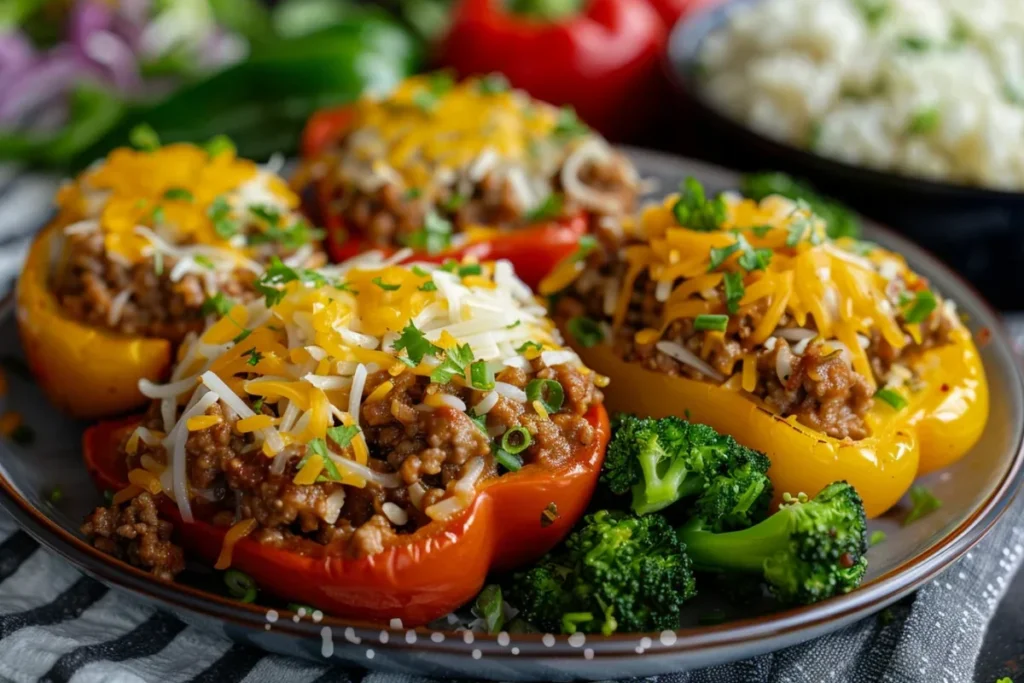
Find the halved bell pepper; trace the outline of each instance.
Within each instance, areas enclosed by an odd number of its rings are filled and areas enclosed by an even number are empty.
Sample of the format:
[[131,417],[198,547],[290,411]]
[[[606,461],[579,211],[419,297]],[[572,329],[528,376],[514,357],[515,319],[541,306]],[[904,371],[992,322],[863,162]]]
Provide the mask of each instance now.
[[[261,589],[284,600],[312,605],[330,615],[383,622],[399,617],[407,628],[423,625],[470,601],[481,590],[488,572],[509,570],[538,558],[562,539],[584,512],[596,484],[610,432],[607,412],[598,404],[585,417],[596,429],[594,441],[573,460],[553,469],[533,463],[488,483],[465,510],[445,522],[432,522],[378,554],[358,559],[323,555],[323,547],[310,541],[300,552],[273,547],[245,537],[233,548],[232,567],[249,574]],[[119,489],[127,486],[126,464],[119,448],[122,438],[138,424],[136,419],[100,423],[86,431],[83,446],[87,469],[100,488]],[[203,522],[183,523],[172,500],[160,495],[159,508],[176,527],[178,540],[187,550],[213,564],[221,550],[227,529]],[[541,515],[554,503],[557,515]]]
[[123,413],[141,406],[148,400],[139,392],[138,381],[143,378],[161,382],[168,371],[172,356],[172,344],[165,339],[127,336],[87,325],[68,317],[50,289],[51,254],[64,226],[58,219],[39,233],[30,250],[16,289],[16,314],[22,343],[30,368],[46,394],[57,407],[78,418],[95,418]]
[[877,399],[867,419],[873,435],[859,441],[836,439],[769,410],[741,392],[711,383],[652,371],[621,359],[605,343],[587,349],[573,344],[585,365],[609,377],[614,390],[607,393],[607,409],[657,417],[676,415],[709,425],[736,438],[741,444],[764,452],[771,460],[770,476],[777,493],[814,495],[833,481],[846,480],[861,494],[868,517],[878,517],[900,500],[918,474],[943,467],[965,454],[981,435],[988,415],[988,391],[982,364],[968,332],[958,327],[952,344],[926,352],[916,363],[924,388],[907,396],[909,405],[898,411]]
[[[575,251],[581,238],[588,230],[589,218],[583,213],[566,218],[507,230],[476,228],[464,244],[432,254],[418,253],[417,258],[424,261],[441,263],[449,259],[461,260],[467,257],[473,257],[480,261],[510,260],[519,278],[534,288],[556,265]],[[344,261],[362,252],[373,249],[389,254],[398,248],[383,248],[369,243],[347,229],[341,216],[330,210],[330,196],[322,183],[314,183],[313,191],[316,204],[310,211],[327,232],[326,247],[332,259],[337,262]],[[311,118],[303,134],[302,151],[305,158],[310,159],[316,156],[341,137],[352,123],[352,113],[349,107],[322,110]]]

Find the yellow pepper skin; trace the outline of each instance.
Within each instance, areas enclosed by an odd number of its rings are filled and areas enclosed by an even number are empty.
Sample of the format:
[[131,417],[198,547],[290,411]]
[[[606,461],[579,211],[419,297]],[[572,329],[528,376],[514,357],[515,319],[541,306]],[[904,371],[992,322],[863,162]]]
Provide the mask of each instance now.
[[65,225],[58,220],[43,230],[32,245],[17,286],[16,307],[19,330],[30,368],[50,400],[60,409],[77,418],[96,418],[115,415],[140,407],[148,401],[138,390],[138,381],[143,378],[160,382],[165,376],[171,362],[172,344],[166,339],[123,336],[73,320],[65,314],[49,287],[51,245]]
[[951,345],[925,353],[921,359],[924,388],[908,397],[908,406],[898,411],[878,399],[867,418],[873,435],[858,441],[835,439],[767,409],[739,391],[709,383],[652,371],[620,359],[607,344],[575,349],[587,366],[611,379],[604,403],[612,413],[621,411],[656,417],[675,415],[709,425],[736,438],[743,445],[765,452],[772,462],[769,472],[779,500],[782,492],[815,494],[829,483],[846,479],[862,497],[868,517],[879,517],[903,496],[919,472],[941,468],[965,454],[979,438],[988,414],[987,386],[978,353],[965,329]]

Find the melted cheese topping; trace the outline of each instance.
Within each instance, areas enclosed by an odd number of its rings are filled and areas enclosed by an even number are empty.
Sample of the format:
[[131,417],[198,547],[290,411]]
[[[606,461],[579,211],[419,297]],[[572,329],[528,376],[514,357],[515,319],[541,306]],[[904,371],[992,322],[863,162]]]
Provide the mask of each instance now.
[[[280,215],[280,228],[297,222],[299,198],[280,177],[250,161],[237,158],[230,149],[213,156],[196,145],[172,144],[148,152],[120,147],[59,190],[56,200],[68,234],[101,231],[105,248],[111,257],[132,264],[161,253],[183,262],[176,280],[193,264],[198,272],[246,267],[258,273],[259,267],[252,263],[253,251],[247,244],[247,236],[271,227],[254,213],[269,210]],[[218,215],[236,225],[236,234],[216,228]]]
[[[220,422],[202,414],[214,402],[219,402],[239,433],[252,434],[252,448],[275,460],[271,471],[283,472],[290,459],[308,455],[293,481],[309,485],[336,468],[342,484],[362,488],[370,481],[385,488],[401,485],[398,475],[378,472],[367,466],[369,454],[361,429],[344,447],[314,448],[309,443],[329,438],[328,430],[336,426],[360,426],[361,404],[385,401],[394,384],[390,379],[365,392],[367,377],[382,370],[392,377],[407,372],[428,377],[457,353],[465,360],[467,346],[474,362],[485,362],[489,374],[521,365],[541,351],[556,351],[558,362],[583,367],[577,355],[566,347],[542,305],[515,275],[509,262],[474,264],[464,269],[427,264],[403,265],[369,254],[283,285],[280,298],[269,309],[264,299],[237,306],[199,336],[186,340],[168,384],[139,383],[142,393],[160,401],[165,435],[161,441],[172,459],[168,469],[184,477],[185,442],[191,430]],[[163,491],[175,499],[186,517],[189,486],[176,478]],[[416,410],[429,410],[445,406],[472,412],[452,395],[430,394],[428,398],[456,399],[438,403],[425,400]],[[469,362],[452,372],[450,381],[464,387],[473,385]],[[257,414],[250,406],[256,397],[277,408],[277,417]],[[449,505],[437,510],[450,515]],[[418,353],[408,343],[419,344]]]
[[[758,348],[778,333],[783,316],[789,315],[788,327],[800,328],[815,339],[836,341],[855,370],[873,384],[875,380],[864,346],[872,334],[878,334],[896,350],[920,338],[920,326],[901,322],[896,302],[898,295],[925,286],[900,255],[849,238],[827,239],[823,222],[803,206],[779,196],[769,196],[760,203],[731,194],[725,194],[727,217],[717,230],[699,231],[680,226],[672,209],[680,197],[671,195],[661,204],[647,207],[639,216],[624,226],[636,241],[624,249],[625,273],[613,302],[612,325],[617,328],[624,323],[638,277],[645,272],[656,284],[656,290],[665,295],[660,330],[643,329],[634,334],[638,343],[654,343],[674,321],[700,316],[729,314],[721,285],[724,272],[740,273],[744,289],[734,315],[743,316],[755,306],[763,306],[761,317],[754,319],[754,329],[744,343],[750,349]],[[752,355],[743,358],[739,385],[750,392],[756,380]],[[771,254],[766,268],[745,268],[740,258],[755,255],[758,249]],[[940,305],[938,314],[947,315],[948,308]],[[732,250],[724,260],[719,256]]]

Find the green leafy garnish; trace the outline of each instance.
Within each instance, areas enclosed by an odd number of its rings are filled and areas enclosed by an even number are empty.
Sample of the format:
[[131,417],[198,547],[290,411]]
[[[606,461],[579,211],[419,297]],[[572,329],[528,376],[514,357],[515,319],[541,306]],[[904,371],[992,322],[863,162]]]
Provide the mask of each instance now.
[[446,199],[442,205],[442,208],[449,213],[453,213],[457,211],[468,201],[469,197],[465,195],[457,193],[453,193]]
[[474,361],[469,367],[470,371],[470,386],[474,389],[482,391],[487,391],[494,388],[495,384],[494,375],[485,361]]
[[[325,278],[315,271],[308,269],[296,269],[286,265],[276,256],[272,256],[270,264],[264,273],[254,284],[255,290],[265,297],[267,307],[272,307],[281,301],[285,295],[285,291],[277,287],[294,281],[300,281],[322,286],[329,284]],[[343,290],[350,291],[346,284],[335,283],[336,287]]]
[[223,239],[229,239],[239,232],[238,222],[231,218],[231,208],[226,198],[222,196],[217,196],[207,209],[207,215],[213,223],[215,233]]
[[920,323],[926,320],[930,315],[938,306],[938,302],[934,294],[929,290],[922,290],[915,293],[912,300],[906,305],[903,311],[903,318],[906,323]]
[[402,286],[399,284],[394,284],[384,283],[382,276],[377,277],[372,279],[371,282],[380,288],[385,291],[397,291]]
[[585,348],[590,348],[602,342],[604,338],[604,334],[598,322],[588,317],[582,316],[577,316],[568,320],[566,327],[568,331],[579,344]]
[[727,309],[730,314],[735,314],[738,310],[740,300],[743,298],[745,291],[742,274],[737,272],[727,272],[724,276],[724,289]]
[[528,341],[520,345],[516,350],[518,354],[523,354],[532,349],[540,352],[543,348],[541,344],[533,341]]
[[459,266],[457,272],[459,277],[461,278],[472,275],[481,275],[483,271],[482,265],[478,264],[468,264]]
[[920,110],[913,115],[906,129],[906,133],[914,135],[921,135],[933,132],[939,125],[941,121],[941,113],[938,107],[933,106]]
[[219,134],[209,140],[205,146],[205,150],[210,158],[214,158],[224,153],[228,152],[235,153],[236,149],[234,142],[227,135]]
[[410,187],[404,192],[403,198],[407,200],[412,200],[419,199],[422,195],[422,190],[417,187]]
[[587,234],[580,237],[576,251],[570,257],[571,261],[578,262],[585,260],[589,255],[598,245],[598,241],[595,236]]
[[557,193],[551,193],[538,205],[526,213],[525,218],[527,222],[534,223],[549,220],[557,217],[561,215],[563,207],[563,199],[561,195]]
[[783,173],[757,173],[744,176],[741,186],[744,195],[759,201],[770,195],[780,195],[795,201],[802,200],[807,203],[813,213],[824,221],[829,238],[851,237],[856,238],[861,235],[861,226],[859,218],[843,205],[820,196],[812,187]]
[[872,546],[878,545],[886,540],[887,536],[882,530],[877,530],[872,532],[869,538],[869,545]]
[[474,359],[471,347],[466,343],[444,351],[445,357],[442,363],[433,370],[430,376],[431,381],[438,384],[447,384],[455,375],[465,376],[466,368]]
[[574,137],[587,134],[590,130],[588,126],[579,119],[574,109],[568,105],[560,109],[553,132],[554,135],[565,137]]
[[453,230],[451,222],[443,218],[436,211],[430,210],[425,216],[423,228],[414,232],[405,239],[405,246],[426,251],[429,254],[436,254],[447,248],[450,244]]
[[156,132],[150,125],[144,123],[135,126],[129,133],[129,141],[132,146],[141,151],[151,152],[161,148],[161,143],[159,137]]
[[437,291],[437,285],[432,281],[427,281],[418,287],[418,291],[429,292]]
[[904,520],[902,525],[906,526],[930,514],[938,509],[942,506],[942,502],[923,485],[913,485],[909,493],[912,505],[912,509]]
[[219,316],[223,316],[228,314],[235,303],[232,299],[223,294],[223,292],[217,292],[214,296],[205,298],[201,308],[201,312],[205,317],[215,313]]
[[168,189],[164,194],[162,198],[169,200],[175,200],[179,201],[192,202],[194,198],[192,192],[187,189],[178,187]]
[[215,270],[215,265],[212,260],[208,257],[201,254],[197,254],[192,257],[193,261],[198,265],[209,270]]
[[719,196],[709,200],[706,196],[703,186],[695,178],[689,177],[682,183],[679,198],[673,206],[672,210],[678,224],[683,227],[700,232],[709,232],[718,230],[726,218],[727,208],[723,199]]
[[150,220],[154,225],[161,224],[165,223],[166,219],[165,211],[162,206],[158,205],[153,208],[150,214]]
[[894,390],[886,388],[882,388],[876,391],[875,396],[878,399],[884,402],[896,410],[901,410],[907,406],[908,402],[903,396]]
[[248,356],[247,363],[250,366],[255,366],[259,364],[262,360],[264,356],[254,347],[243,353],[243,356]]
[[348,447],[352,440],[359,432],[359,427],[354,425],[340,426],[332,427],[327,429],[327,435],[335,444],[341,448]]
[[483,588],[474,603],[473,610],[485,623],[487,633],[493,635],[499,633],[504,625],[503,599],[500,584],[489,584]]
[[397,352],[406,350],[406,357],[399,356],[399,360],[411,367],[415,367],[422,361],[423,357],[440,353],[441,349],[428,341],[422,332],[410,321],[402,331],[398,339],[393,343],[392,348]]
[[523,467],[523,462],[521,456],[507,452],[503,449],[497,448],[494,454],[495,459],[502,467],[511,472],[519,471]]
[[237,344],[243,341],[251,335],[252,329],[247,328],[243,328],[241,332],[232,339],[233,343]]

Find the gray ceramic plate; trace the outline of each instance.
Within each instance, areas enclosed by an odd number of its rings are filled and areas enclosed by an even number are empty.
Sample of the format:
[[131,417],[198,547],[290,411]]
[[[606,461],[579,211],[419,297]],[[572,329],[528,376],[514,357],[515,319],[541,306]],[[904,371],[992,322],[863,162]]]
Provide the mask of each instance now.
[[[899,523],[906,511],[898,508],[872,526],[885,531],[889,540],[870,551],[871,570],[863,587],[850,594],[810,607],[736,620],[713,627],[690,626],[675,632],[579,638],[532,635],[494,637],[441,631],[388,629],[330,619],[293,621],[289,615],[268,614],[267,607],[242,605],[202,588],[202,576],[190,584],[165,584],[99,553],[82,541],[77,532],[80,521],[100,500],[80,461],[79,436],[83,425],[54,414],[29,378],[9,376],[10,391],[0,402],[0,410],[19,410],[38,435],[30,449],[0,443],[0,503],[39,541],[102,582],[173,612],[187,622],[223,636],[275,652],[366,667],[428,675],[450,675],[507,680],[634,677],[704,667],[785,647],[827,633],[880,609],[928,581],[976,543],[1006,509],[1021,483],[1021,446],[1024,433],[1024,392],[1011,348],[994,313],[963,283],[919,248],[873,225],[866,236],[904,254],[912,266],[957,303],[975,328],[988,327],[994,334],[982,350],[991,390],[992,414],[980,443],[953,468],[928,476],[924,481],[945,503],[939,510],[906,528]],[[683,177],[692,174],[716,191],[734,187],[739,178],[731,172],[681,159],[636,150],[632,153],[643,174],[659,180],[663,189],[674,188]],[[10,311],[0,326],[0,357],[21,354]],[[56,507],[46,497],[57,486],[65,496]]]

